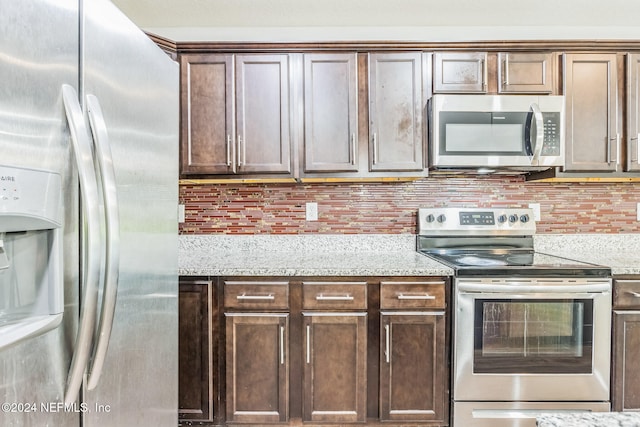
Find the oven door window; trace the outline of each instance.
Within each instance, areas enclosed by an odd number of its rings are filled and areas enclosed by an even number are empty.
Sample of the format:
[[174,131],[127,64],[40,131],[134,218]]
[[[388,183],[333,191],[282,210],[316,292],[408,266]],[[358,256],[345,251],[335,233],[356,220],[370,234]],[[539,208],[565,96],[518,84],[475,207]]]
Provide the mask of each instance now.
[[474,373],[592,373],[593,314],[593,301],[588,299],[555,300],[530,299],[476,299],[474,321]]

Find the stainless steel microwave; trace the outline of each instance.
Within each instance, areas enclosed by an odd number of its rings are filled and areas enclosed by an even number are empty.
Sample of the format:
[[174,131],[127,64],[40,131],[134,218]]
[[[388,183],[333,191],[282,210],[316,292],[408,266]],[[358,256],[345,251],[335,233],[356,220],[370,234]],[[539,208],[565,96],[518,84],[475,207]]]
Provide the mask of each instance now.
[[486,169],[490,171],[494,169],[539,170],[564,165],[565,139],[565,100],[563,96],[505,95],[439,95],[432,96],[429,103],[430,147],[430,165],[435,169],[460,168]]

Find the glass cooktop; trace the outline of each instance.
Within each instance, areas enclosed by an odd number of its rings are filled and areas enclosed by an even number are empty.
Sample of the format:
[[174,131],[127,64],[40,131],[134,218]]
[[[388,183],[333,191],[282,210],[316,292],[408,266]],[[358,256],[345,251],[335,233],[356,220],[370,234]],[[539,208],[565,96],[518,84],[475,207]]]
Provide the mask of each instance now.
[[548,277],[585,276],[608,277],[612,274],[609,268],[589,263],[527,250],[498,251],[484,250],[456,250],[448,252],[421,252],[426,255],[453,268],[458,276],[480,275],[485,276],[543,276]]

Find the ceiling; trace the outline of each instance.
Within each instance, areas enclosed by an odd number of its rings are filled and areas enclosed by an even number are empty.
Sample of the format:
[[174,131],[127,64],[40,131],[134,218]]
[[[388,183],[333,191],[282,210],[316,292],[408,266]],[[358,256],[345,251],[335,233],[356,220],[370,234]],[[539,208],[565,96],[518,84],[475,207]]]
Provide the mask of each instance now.
[[518,38],[640,39],[640,29],[637,23],[640,16],[640,0],[538,0],[534,2],[521,0],[111,0],[139,26],[148,31],[180,40],[221,38],[230,39],[332,39],[341,40],[353,38],[382,39],[431,39],[446,40]]

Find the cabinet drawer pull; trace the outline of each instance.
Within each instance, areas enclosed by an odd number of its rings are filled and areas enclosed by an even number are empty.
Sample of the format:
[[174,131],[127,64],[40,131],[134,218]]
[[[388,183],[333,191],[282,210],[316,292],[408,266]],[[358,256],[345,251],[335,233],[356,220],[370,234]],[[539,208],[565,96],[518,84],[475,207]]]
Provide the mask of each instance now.
[[275,297],[273,294],[263,295],[248,295],[245,292],[241,295],[236,296],[237,300],[267,300],[271,301],[275,299]]
[[326,295],[321,293],[316,295],[315,299],[318,301],[353,301],[354,297],[353,296],[349,294],[339,295]]
[[427,293],[423,294],[406,294],[401,293],[397,294],[397,299],[400,300],[432,300],[436,299],[436,297]]
[[628,293],[632,295],[632,296],[636,298],[640,298],[640,292],[628,291]]

